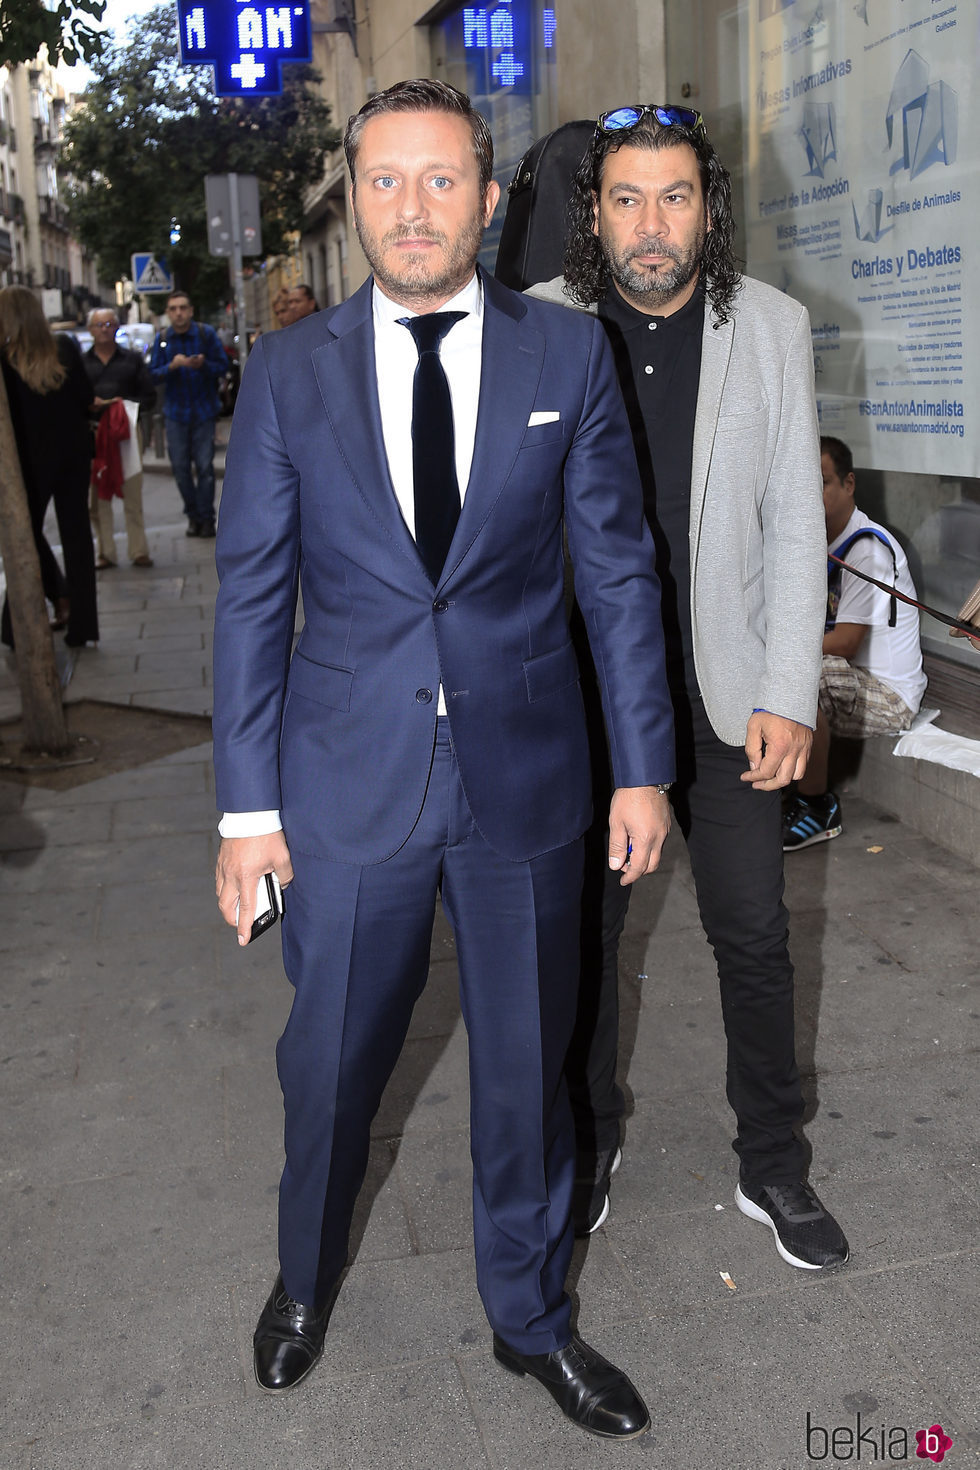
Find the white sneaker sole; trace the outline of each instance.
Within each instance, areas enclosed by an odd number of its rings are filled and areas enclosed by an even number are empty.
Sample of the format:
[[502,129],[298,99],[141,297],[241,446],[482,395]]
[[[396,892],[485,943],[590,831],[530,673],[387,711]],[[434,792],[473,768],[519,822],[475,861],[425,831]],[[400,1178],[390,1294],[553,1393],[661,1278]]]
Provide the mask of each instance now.
[[[590,1235],[600,1228],[609,1215],[610,1201],[607,1193],[601,1213],[595,1222],[588,1231],[586,1235]],[[618,1147],[610,1168],[610,1179],[618,1169],[622,1161],[622,1150]]]
[[609,1214],[610,1206],[609,1197],[607,1193],[600,1215],[587,1231],[587,1235],[590,1235],[596,1231],[603,1225]]
[[783,1244],[773,1221],[767,1213],[744,1195],[738,1184],[735,1193],[735,1201],[739,1210],[748,1217],[768,1226],[773,1234],[778,1253],[782,1259],[792,1266],[800,1269],[816,1271],[823,1270],[821,1266],[805,1261],[792,1255]]
[[842,824],[820,831],[800,842],[788,845],[784,844],[783,851],[788,852],[798,851],[815,844],[830,840],[840,835],[842,831]]

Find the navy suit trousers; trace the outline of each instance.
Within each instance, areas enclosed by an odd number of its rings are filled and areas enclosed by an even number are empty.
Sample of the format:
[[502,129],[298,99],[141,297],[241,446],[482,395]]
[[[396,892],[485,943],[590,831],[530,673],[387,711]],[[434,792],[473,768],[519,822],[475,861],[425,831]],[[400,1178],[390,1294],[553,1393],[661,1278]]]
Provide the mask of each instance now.
[[568,1343],[570,1305],[564,1287],[572,1246],[570,1218],[575,1136],[562,1068],[575,1014],[578,967],[577,923],[582,871],[581,840],[525,862],[507,861],[487,846],[473,820],[460,781],[446,718],[439,720],[433,763],[421,816],[404,846],[387,861],[360,867],[292,852],[295,878],[288,890],[283,928],[284,962],[296,996],[276,1054],[285,1107],[285,1165],[280,1188],[280,1259],[286,1291],[309,1306],[325,1303],[346,1262],[351,1216],[368,1160],[370,1126],[404,1042],[415,1002],[425,985],[437,891],[456,937],[462,1009],[469,1045],[474,1229],[478,1285],[490,1324],[521,1353],[547,1353]]

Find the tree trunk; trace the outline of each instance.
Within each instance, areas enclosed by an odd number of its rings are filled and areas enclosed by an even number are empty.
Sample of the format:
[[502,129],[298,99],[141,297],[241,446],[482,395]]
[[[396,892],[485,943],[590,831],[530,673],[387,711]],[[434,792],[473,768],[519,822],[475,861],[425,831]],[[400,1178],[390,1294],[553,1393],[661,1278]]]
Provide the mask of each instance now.
[[16,660],[21,697],[24,746],[27,750],[53,755],[62,754],[68,747],[69,741],[42,583],[25,488],[10,415],[6,386],[0,371],[0,553],[3,559],[16,653]]

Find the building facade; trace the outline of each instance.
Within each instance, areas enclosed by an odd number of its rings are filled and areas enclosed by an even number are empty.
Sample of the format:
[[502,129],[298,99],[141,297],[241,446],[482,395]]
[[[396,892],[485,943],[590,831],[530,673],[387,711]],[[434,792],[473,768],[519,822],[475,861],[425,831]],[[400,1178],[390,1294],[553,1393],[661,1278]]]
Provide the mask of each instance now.
[[4,284],[26,283],[29,268],[28,253],[27,198],[33,195],[33,148],[27,68],[1,66],[0,71],[0,281]]
[[64,123],[72,101],[43,51],[31,64],[0,67],[0,284],[25,284],[40,293],[46,314],[52,320],[83,322],[88,309],[103,302],[115,304],[115,289],[99,282],[94,261],[69,234],[65,201],[65,178],[61,158]]

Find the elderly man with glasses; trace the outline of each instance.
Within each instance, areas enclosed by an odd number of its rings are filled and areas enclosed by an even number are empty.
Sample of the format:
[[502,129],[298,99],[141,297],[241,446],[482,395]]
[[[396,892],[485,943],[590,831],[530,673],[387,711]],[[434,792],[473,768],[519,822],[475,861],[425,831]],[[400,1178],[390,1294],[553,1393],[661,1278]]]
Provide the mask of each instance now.
[[[668,670],[675,716],[678,776],[670,797],[690,854],[702,923],[716,956],[728,1046],[727,1095],[737,1120],[738,1208],[772,1230],[779,1255],[791,1265],[815,1271],[841,1266],[849,1257],[846,1237],[805,1180],[801,1087],[795,1058],[793,981],[783,887],[780,790],[804,772],[815,725],[826,586],[820,454],[808,315],[799,302],[737,272],[730,178],[714,152],[699,112],[669,105],[636,105],[604,112],[575,180],[563,277],[532,289],[532,294],[598,314],[611,340],[630,417],[662,586]],[[617,951],[630,893],[594,862],[586,889],[580,1015],[568,1062],[578,1136],[577,1233],[594,1231],[607,1214],[610,1176],[619,1163],[623,1097],[616,1084],[618,1024]]]
[[[120,324],[116,312],[110,308],[97,308],[89,313],[88,326],[93,338],[92,346],[83,354],[84,365],[95,394],[91,411],[97,423],[113,402],[122,400],[137,404],[142,411],[152,411],[156,400],[156,389],[148,367],[139,350],[120,348],[115,339]],[[145,532],[142,498],[142,465],[122,480],[119,493],[122,499],[127,541],[127,553],[132,566],[146,568],[153,566]],[[102,496],[93,480],[90,505],[90,516],[95,529],[98,549],[96,564],[98,571],[117,566],[113,526],[113,498]]]

